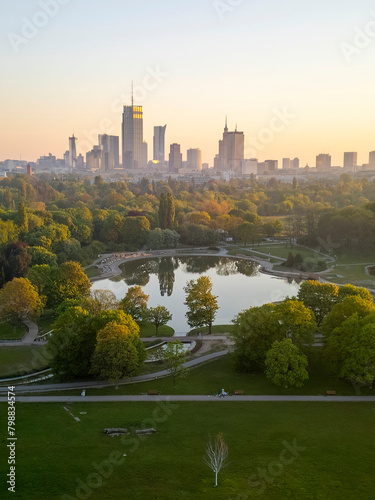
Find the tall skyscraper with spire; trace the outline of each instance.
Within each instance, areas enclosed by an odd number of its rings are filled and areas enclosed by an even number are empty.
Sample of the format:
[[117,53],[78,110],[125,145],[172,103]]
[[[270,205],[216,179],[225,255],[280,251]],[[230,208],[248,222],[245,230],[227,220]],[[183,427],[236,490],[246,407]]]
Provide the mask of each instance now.
[[73,133],[73,136],[69,138],[69,166],[70,168],[74,168],[76,167],[77,153],[76,143],[77,139]]
[[153,151],[153,160],[159,162],[163,166],[165,162],[165,137],[166,129],[167,125],[163,126],[154,126]]
[[231,171],[241,173],[242,171],[242,161],[244,158],[244,132],[237,132],[237,124],[234,132],[229,132],[227,118],[226,116],[223,139],[219,141],[219,153],[215,159],[215,169],[219,171]]
[[143,110],[142,106],[135,106],[134,104],[133,89],[132,91],[132,102],[131,106],[124,106],[122,118],[122,163],[124,168],[131,169],[138,169],[143,168],[147,165],[143,164],[145,156],[144,154],[143,133]]

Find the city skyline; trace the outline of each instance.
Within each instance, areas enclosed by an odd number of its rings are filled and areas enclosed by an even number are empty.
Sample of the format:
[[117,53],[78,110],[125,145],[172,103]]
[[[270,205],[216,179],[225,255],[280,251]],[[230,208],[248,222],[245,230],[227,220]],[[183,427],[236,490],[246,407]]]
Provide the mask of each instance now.
[[[0,22],[3,45],[3,78],[0,84],[5,100],[2,114],[0,160],[21,158],[32,161],[50,152],[61,157],[66,149],[66,136],[77,136],[77,154],[92,150],[98,134],[121,135],[121,109],[131,104],[130,82],[134,80],[135,104],[146,109],[144,124],[145,140],[152,147],[153,127],[161,123],[168,123],[166,144],[180,143],[182,151],[199,147],[203,153],[203,162],[211,165],[217,152],[217,139],[222,130],[223,118],[227,115],[233,130],[236,122],[248,139],[254,138],[258,147],[245,143],[245,158],[256,156],[261,160],[269,158],[300,157],[302,167],[308,162],[312,166],[319,151],[332,155],[332,165],[342,164],[343,151],[359,151],[358,164],[368,163],[367,152],[375,149],[372,130],[372,91],[375,72],[372,63],[375,52],[375,19],[372,2],[364,0],[361,5],[335,0],[328,5],[321,0],[302,4],[289,0],[281,3],[271,0],[256,4],[249,2],[182,1],[177,3],[165,0],[157,3],[145,0],[131,6],[130,14],[141,21],[141,27],[129,25],[123,31],[123,23],[129,14],[129,7],[116,0],[104,3],[93,0],[89,9],[82,2],[50,0],[56,6],[54,12],[41,7],[49,2],[26,0],[21,5],[8,4]],[[263,142],[258,139],[280,113],[289,117],[287,126],[280,127]]]

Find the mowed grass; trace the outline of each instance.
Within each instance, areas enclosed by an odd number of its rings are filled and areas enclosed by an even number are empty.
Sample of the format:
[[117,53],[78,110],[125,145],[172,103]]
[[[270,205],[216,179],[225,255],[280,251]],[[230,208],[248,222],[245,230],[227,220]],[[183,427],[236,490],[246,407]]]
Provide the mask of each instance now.
[[[1,498],[15,498],[31,500],[52,500],[72,498],[145,500],[208,499],[240,500],[260,498],[270,500],[298,499],[309,500],[374,499],[375,477],[373,470],[375,451],[374,403],[270,403],[230,402],[226,400],[217,400],[210,403],[189,402],[179,403],[75,403],[69,410],[82,421],[76,422],[64,409],[65,404],[16,404],[17,445],[16,494],[7,493],[5,480],[0,483]],[[219,488],[213,488],[215,474],[203,463],[208,436],[223,433],[229,452],[228,465],[219,473]],[[102,434],[105,427],[147,428],[151,426],[157,430],[156,434],[140,438],[133,434],[120,438],[112,438]],[[9,471],[6,453],[2,453],[0,461],[0,474],[4,479]],[[5,423],[7,406],[0,404],[0,417]],[[115,465],[108,460],[116,458]]]
[[[113,386],[104,389],[88,388],[86,392],[87,396],[100,395],[134,395],[147,394],[149,390],[157,390],[164,395],[217,395],[223,387],[228,393],[233,394],[235,390],[243,390],[246,395],[325,395],[327,390],[336,391],[338,395],[356,395],[354,388],[349,382],[334,377],[328,373],[320,360],[310,363],[310,378],[302,388],[292,388],[286,389],[277,386],[270,382],[262,373],[248,374],[236,372],[233,367],[233,361],[229,354],[218,359],[191,369],[187,377],[177,379],[176,388],[173,388],[173,382],[171,377],[167,377],[140,383],[122,385],[116,390]],[[51,395],[79,395],[81,391],[76,389],[71,391],[56,391],[47,393]],[[166,368],[161,363],[151,363],[150,372],[160,371]],[[361,392],[365,395],[374,395],[374,390],[363,388]]]
[[17,376],[26,374],[41,370],[48,367],[50,357],[45,350],[45,346],[32,346],[2,347],[0,344],[0,377],[5,378],[13,376]]
[[91,278],[95,278],[100,276],[101,274],[101,272],[98,267],[94,266],[90,266],[92,267],[89,267],[84,270],[86,275],[91,279]]
[[170,327],[167,325],[159,326],[158,333],[156,336],[156,328],[154,324],[145,322],[144,323],[140,323],[140,337],[142,338],[153,337],[172,337],[174,334],[174,329]]
[[22,339],[25,334],[26,334],[28,330],[25,324],[13,324],[9,322],[4,322],[6,323],[0,323],[0,340],[18,340]]

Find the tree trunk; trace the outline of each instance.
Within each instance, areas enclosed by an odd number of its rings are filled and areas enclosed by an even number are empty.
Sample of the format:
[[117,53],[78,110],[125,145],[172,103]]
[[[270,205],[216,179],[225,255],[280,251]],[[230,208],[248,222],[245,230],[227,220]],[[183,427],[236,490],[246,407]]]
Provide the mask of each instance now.
[[218,473],[216,470],[215,475],[215,487],[219,486],[218,485],[217,479],[218,477]]
[[209,325],[209,335],[211,335],[212,331],[212,322],[210,322]]
[[159,324],[155,324],[156,328],[156,335],[157,337],[158,333]]

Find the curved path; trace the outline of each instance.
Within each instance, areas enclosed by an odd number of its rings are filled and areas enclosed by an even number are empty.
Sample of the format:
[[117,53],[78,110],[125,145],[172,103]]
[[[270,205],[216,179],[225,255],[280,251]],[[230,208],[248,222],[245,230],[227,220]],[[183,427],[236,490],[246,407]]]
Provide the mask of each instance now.
[[[44,392],[64,390],[85,389],[94,387],[97,388],[103,388],[113,386],[113,383],[102,381],[91,381],[89,382],[83,382],[69,383],[37,385],[30,386],[26,385],[22,386],[23,385],[16,386],[16,393],[23,392]],[[126,385],[153,380],[160,378],[166,377],[170,375],[166,369],[158,372],[154,373],[137,376],[124,381],[120,381],[118,385]],[[206,355],[192,360],[185,363],[184,366],[189,368],[211,361],[228,354],[228,350],[222,351]],[[0,393],[6,393],[9,389],[5,386],[0,388]]]
[[19,347],[35,345],[35,340],[38,335],[39,331],[38,326],[29,319],[26,319],[22,322],[28,327],[28,331],[20,341],[0,342],[0,347]]

